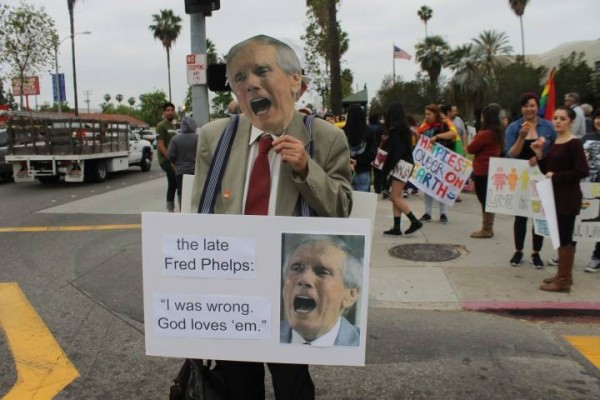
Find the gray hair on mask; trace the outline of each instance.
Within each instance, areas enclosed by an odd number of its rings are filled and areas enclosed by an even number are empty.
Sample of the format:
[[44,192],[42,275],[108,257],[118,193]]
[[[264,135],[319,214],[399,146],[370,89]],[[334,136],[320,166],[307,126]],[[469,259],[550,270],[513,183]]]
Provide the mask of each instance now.
[[362,282],[362,273],[363,259],[357,256],[354,251],[350,248],[346,242],[336,235],[307,235],[304,239],[295,244],[293,248],[286,255],[284,265],[282,278],[288,273],[291,266],[290,263],[293,255],[301,248],[312,245],[319,244],[328,244],[344,252],[346,256],[346,262],[342,269],[343,273],[344,287],[351,289],[355,288],[360,290]]

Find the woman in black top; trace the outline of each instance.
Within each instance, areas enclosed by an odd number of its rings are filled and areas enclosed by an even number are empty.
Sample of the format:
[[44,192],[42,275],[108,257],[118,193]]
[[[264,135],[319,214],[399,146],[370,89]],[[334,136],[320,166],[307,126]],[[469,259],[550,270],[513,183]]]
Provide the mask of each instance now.
[[[408,125],[404,111],[399,102],[393,102],[390,105],[385,116],[384,128],[388,138],[382,146],[382,150],[385,150],[388,154],[382,168],[383,177],[387,177],[397,164],[402,160],[413,165],[412,148],[412,131]],[[393,205],[394,225],[390,230],[383,232],[387,235],[402,235],[401,227],[401,216],[403,212],[410,220],[412,225],[403,233],[408,234],[414,233],[422,227],[422,223],[412,213],[408,204],[404,199],[402,195],[406,181],[402,181],[396,178],[392,177],[390,199]]]
[[370,176],[371,164],[375,158],[377,151],[375,136],[367,126],[365,113],[362,107],[358,104],[353,104],[349,107],[345,125],[343,129],[347,137],[350,149],[351,164],[355,173],[352,180],[352,185],[354,190],[368,192],[370,191]]
[[560,241],[560,246],[558,250],[558,271],[555,277],[546,279],[540,287],[541,290],[556,292],[569,292],[572,284],[572,272],[575,250],[575,243],[572,238],[574,229],[575,219],[581,210],[582,194],[579,182],[589,174],[589,168],[581,141],[572,134],[570,127],[575,118],[575,112],[570,108],[561,106],[556,109],[553,118],[553,126],[558,135],[555,142],[551,144],[546,156],[544,156],[543,150],[545,143],[545,138],[541,137],[529,146],[536,155],[530,161],[530,165],[538,164],[543,174],[552,180]]

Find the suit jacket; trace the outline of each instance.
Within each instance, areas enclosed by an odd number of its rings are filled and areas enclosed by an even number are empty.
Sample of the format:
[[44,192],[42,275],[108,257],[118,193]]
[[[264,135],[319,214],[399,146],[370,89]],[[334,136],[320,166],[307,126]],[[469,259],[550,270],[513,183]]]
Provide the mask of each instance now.
[[[300,192],[319,217],[347,217],[351,209],[351,174],[348,145],[344,132],[323,120],[315,119],[312,129],[313,145],[313,155],[308,164],[308,176],[303,180],[295,175],[290,165],[282,163],[280,173],[276,205],[276,216],[294,216],[297,202]],[[220,192],[217,196],[214,210],[216,214],[243,214],[244,185],[247,174],[249,144],[251,128],[250,122],[246,116],[241,115],[227,165],[225,169]],[[197,210],[209,167],[222,133],[229,122],[229,118],[214,121],[203,126],[199,134],[199,141],[197,149],[195,176],[192,194],[192,210]],[[306,145],[309,139],[308,134],[303,122],[303,115],[296,112],[286,133],[298,139]]]
[[[340,329],[334,343],[335,346],[359,346],[360,342],[360,333],[359,329],[350,323],[345,317],[341,317]],[[287,321],[283,320],[280,324],[280,343],[291,343],[292,333],[291,327]]]

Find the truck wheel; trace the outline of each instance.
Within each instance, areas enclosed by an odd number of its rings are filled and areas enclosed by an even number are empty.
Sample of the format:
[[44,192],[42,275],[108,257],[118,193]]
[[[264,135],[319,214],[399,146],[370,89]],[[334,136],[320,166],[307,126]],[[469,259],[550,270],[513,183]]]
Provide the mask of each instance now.
[[152,163],[152,159],[151,154],[147,151],[145,151],[140,162],[141,172],[146,172],[150,171]]
[[89,181],[94,182],[102,182],[106,179],[107,175],[106,163],[102,160],[95,160],[93,161],[89,161],[85,168],[85,173]]
[[56,175],[52,176],[38,176],[37,178],[41,184],[51,184],[58,183],[60,179],[60,176]]

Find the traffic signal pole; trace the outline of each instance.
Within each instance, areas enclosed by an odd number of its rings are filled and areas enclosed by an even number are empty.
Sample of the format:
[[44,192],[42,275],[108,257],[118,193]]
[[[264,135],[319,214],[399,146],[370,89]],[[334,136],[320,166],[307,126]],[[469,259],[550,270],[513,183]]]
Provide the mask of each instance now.
[[[198,127],[202,126],[209,121],[209,111],[208,88],[206,84],[202,85],[192,85],[192,105],[193,117]],[[197,12],[199,13],[190,14],[191,40],[191,54],[206,54],[206,22],[204,12]]]

